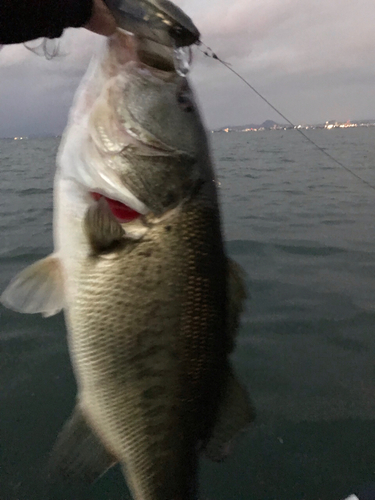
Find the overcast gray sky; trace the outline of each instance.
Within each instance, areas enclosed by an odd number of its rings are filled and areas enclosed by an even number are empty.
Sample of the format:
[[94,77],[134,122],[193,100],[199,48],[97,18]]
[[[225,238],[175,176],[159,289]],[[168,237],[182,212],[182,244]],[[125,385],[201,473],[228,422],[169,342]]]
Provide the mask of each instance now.
[[[192,18],[202,33],[202,40],[246,78],[276,106],[295,123],[316,123],[331,119],[341,120],[375,118],[375,0],[176,0]],[[48,61],[28,51],[22,46],[6,46],[0,52],[0,136],[61,133],[66,121],[73,94],[100,37],[81,30],[67,30],[60,43],[60,49],[64,56]],[[268,118],[280,121],[275,113],[222,65],[201,55],[197,51],[192,76],[207,125],[212,128],[221,126],[261,122]]]

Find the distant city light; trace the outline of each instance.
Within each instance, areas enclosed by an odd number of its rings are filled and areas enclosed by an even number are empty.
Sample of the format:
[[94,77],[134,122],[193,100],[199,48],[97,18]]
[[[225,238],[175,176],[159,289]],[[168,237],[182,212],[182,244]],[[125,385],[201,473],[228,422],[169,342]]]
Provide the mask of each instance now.
[[279,130],[284,130],[299,129],[310,130],[321,129],[330,130],[338,128],[342,129],[360,127],[375,127],[375,121],[356,122],[352,122],[349,120],[345,122],[339,122],[334,120],[332,121],[326,121],[325,124],[313,125],[309,125],[299,124],[294,126],[282,124],[282,125],[269,121],[268,121],[261,125],[257,126],[245,126],[227,127],[210,131],[214,133],[226,132],[224,133],[239,132],[245,133],[252,132],[268,131]]

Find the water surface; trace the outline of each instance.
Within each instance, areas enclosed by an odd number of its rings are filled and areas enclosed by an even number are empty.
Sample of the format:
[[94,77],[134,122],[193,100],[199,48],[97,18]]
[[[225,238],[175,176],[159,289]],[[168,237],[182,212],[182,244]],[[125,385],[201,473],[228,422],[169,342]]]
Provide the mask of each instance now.
[[[292,130],[257,133],[213,134],[212,139],[219,180],[228,253],[244,267],[247,273],[247,286],[252,299],[248,301],[233,360],[242,381],[248,386],[258,411],[258,421],[241,439],[230,458],[223,464],[202,463],[201,499],[220,500],[338,500],[352,493],[359,493],[375,482],[375,237],[375,192],[336,166]],[[81,485],[50,489],[46,487],[45,472],[48,454],[62,425],[74,406],[75,385],[68,358],[62,314],[48,319],[17,314],[1,308],[0,353],[0,498],[6,500],[117,500],[129,497],[118,468],[111,471],[90,488]],[[0,286],[2,290],[13,274],[52,251],[52,187],[57,139],[34,139],[25,141],[0,140],[0,230]],[[310,136],[338,159],[375,185],[375,128],[309,131]]]

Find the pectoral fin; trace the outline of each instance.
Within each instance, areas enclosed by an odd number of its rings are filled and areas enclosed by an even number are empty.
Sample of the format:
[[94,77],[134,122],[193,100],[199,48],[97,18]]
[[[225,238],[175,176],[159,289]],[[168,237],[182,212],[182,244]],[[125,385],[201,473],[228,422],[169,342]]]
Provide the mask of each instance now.
[[77,480],[81,480],[89,482],[94,482],[111,467],[116,464],[117,460],[107,451],[99,439],[87,423],[78,405],[74,410],[72,415],[63,428],[52,451],[49,466],[51,480],[60,478],[72,481]]
[[255,417],[255,411],[253,406],[246,391],[231,373],[228,377],[225,394],[219,409],[217,420],[210,438],[204,450],[205,455],[213,461],[221,461],[227,457],[231,450],[231,445],[235,437],[254,421]]
[[36,262],[19,273],[11,282],[3,293],[0,298],[1,303],[6,307],[19,312],[32,314],[35,313],[42,313],[44,317],[51,316],[57,313],[63,308],[64,298],[62,270],[59,258],[55,255],[51,255],[46,258]]
[[106,201],[102,198],[97,202],[88,208],[84,221],[84,225],[86,233],[94,253],[99,253],[111,250],[113,248],[121,242],[125,233],[121,225],[112,213]]

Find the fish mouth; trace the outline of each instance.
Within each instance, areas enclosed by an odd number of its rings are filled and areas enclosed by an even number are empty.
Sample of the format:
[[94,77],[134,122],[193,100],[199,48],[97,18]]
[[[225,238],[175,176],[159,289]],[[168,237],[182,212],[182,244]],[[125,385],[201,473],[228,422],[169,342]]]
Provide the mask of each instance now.
[[145,67],[156,76],[160,75],[163,80],[162,72],[166,75],[176,74],[174,55],[174,48],[140,36],[131,33],[123,29],[118,27],[115,33],[109,39],[109,47],[112,57],[108,66],[106,73],[113,74],[117,72],[121,72],[121,68],[130,62],[136,63],[141,67]]
[[143,37],[132,35],[120,29],[116,30],[120,32],[120,36],[132,37],[132,56],[133,60],[147,67],[152,73],[154,69],[156,77],[159,72],[170,73],[175,73],[174,49],[171,47]]
[[[130,74],[136,75],[136,78],[156,80],[160,83],[176,83],[176,100],[183,93],[183,84],[185,80],[176,72],[173,54],[173,49],[147,39],[141,38],[118,28],[116,32],[109,40],[110,58],[105,72],[111,78],[119,75],[119,80],[113,80],[114,84],[109,86],[106,92],[108,105],[104,108],[99,106],[92,114],[90,121],[92,125],[91,129],[94,140],[99,149],[107,153],[116,153],[120,154],[127,149],[140,148],[142,156],[166,155],[176,154],[180,153],[145,128],[141,126],[124,99],[121,73],[125,74],[124,85],[126,85]],[[106,114],[108,123],[113,122],[117,124],[114,131],[116,135],[122,135],[115,151],[112,144],[109,149],[98,134],[98,130],[102,130]],[[119,118],[119,111],[120,107],[118,103],[124,103],[121,107],[121,118]],[[114,110],[111,116],[109,109]]]
[[173,50],[170,48],[153,41],[145,39],[139,39],[138,41],[137,54],[139,61],[149,68],[155,69],[163,72],[170,73],[175,71],[175,67],[173,55]]

